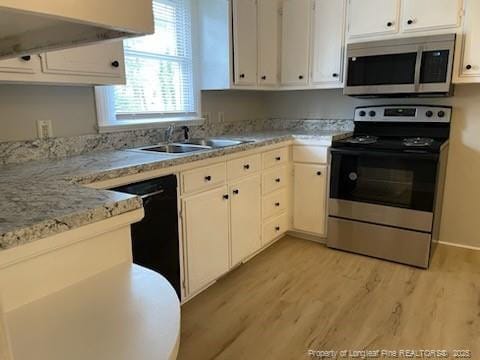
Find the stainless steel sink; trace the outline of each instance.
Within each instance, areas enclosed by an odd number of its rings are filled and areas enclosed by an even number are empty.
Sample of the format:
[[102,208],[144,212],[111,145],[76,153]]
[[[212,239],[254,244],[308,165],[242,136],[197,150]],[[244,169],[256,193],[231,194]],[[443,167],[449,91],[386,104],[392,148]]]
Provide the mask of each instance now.
[[227,139],[213,138],[209,138],[205,139],[193,139],[180,143],[175,143],[163,144],[140,148],[133,151],[144,151],[161,153],[174,155],[215,149],[228,147],[250,142],[250,141]]
[[138,149],[142,151],[158,152],[163,153],[178,154],[187,153],[211,149],[211,147],[203,146],[199,146],[187,144],[166,144],[160,145]]
[[184,144],[189,144],[214,148],[220,148],[238,145],[245,143],[252,142],[250,141],[238,140],[226,139],[212,138],[209,138],[205,139],[193,139],[185,141]]

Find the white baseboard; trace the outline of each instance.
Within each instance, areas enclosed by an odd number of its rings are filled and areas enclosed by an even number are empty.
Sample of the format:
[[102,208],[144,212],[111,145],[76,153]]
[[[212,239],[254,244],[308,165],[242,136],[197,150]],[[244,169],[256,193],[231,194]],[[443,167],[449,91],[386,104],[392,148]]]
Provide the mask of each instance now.
[[439,241],[433,241],[433,242],[444,245],[449,246],[461,248],[472,250],[480,251],[480,247],[477,247],[465,245],[455,243]]

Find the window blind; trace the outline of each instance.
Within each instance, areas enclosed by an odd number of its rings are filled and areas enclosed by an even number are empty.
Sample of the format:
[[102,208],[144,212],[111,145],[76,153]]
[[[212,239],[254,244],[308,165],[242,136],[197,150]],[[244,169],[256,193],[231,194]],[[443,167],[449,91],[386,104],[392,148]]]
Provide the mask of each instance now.
[[190,0],[153,0],[153,6],[155,33],[151,35],[124,41],[127,85],[114,87],[115,107],[117,118],[139,118],[158,117],[170,115],[179,116],[196,112],[196,99],[193,80],[192,45],[192,34]]

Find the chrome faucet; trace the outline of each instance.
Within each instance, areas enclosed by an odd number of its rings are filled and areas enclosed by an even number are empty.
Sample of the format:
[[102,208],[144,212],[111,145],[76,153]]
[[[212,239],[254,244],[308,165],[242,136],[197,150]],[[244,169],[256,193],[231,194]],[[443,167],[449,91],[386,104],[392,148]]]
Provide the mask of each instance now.
[[164,133],[165,142],[170,143],[173,141],[173,136],[175,129],[175,125],[172,124],[167,127]]

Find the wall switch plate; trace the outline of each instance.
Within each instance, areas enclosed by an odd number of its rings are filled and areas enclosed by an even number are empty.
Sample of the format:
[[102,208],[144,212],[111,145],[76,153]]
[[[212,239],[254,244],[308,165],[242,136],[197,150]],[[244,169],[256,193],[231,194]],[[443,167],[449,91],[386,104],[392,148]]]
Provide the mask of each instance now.
[[41,139],[45,139],[53,137],[53,131],[52,124],[51,120],[38,120],[37,123],[37,130],[38,138]]

